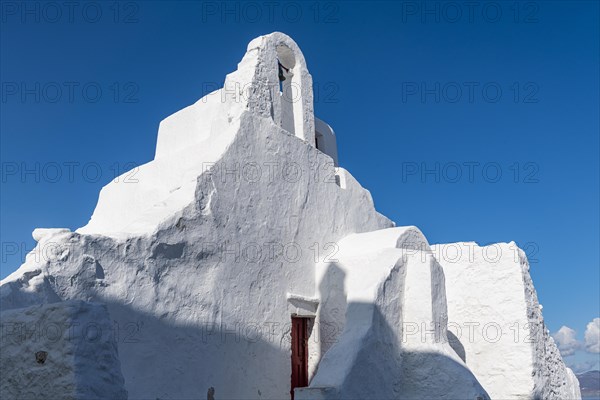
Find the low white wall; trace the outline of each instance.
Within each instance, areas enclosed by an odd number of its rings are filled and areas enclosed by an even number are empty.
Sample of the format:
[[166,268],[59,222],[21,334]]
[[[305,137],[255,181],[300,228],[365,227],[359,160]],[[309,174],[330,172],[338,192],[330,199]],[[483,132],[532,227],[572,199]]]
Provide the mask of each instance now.
[[[320,327],[327,327],[320,340],[328,339],[334,343],[321,343],[322,358],[308,388],[296,390],[299,399],[337,399],[341,398],[382,399],[394,398],[413,399],[488,399],[486,392],[449,345],[444,327],[446,311],[444,278],[441,268],[433,256],[422,233],[416,227],[399,227],[351,235],[341,240],[334,261],[317,264],[317,282],[320,298],[320,305],[317,320]],[[330,338],[331,326],[335,335]]]
[[433,253],[443,268],[446,279],[446,288],[448,307],[448,328],[456,337],[454,346],[461,349],[463,358],[492,398],[507,399],[541,398],[546,399],[574,399],[573,393],[580,392],[569,380],[569,374],[555,345],[544,324],[541,311],[529,272],[529,267],[525,255],[514,242],[480,246],[473,242],[432,245]]

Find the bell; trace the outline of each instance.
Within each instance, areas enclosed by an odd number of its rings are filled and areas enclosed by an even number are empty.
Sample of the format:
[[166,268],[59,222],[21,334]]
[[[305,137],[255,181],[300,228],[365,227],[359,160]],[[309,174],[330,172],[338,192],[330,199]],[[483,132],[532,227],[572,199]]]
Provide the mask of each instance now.
[[285,81],[286,77],[284,75],[283,70],[283,66],[279,63],[279,67],[278,71],[279,71],[278,77],[279,75],[279,80],[280,82]]

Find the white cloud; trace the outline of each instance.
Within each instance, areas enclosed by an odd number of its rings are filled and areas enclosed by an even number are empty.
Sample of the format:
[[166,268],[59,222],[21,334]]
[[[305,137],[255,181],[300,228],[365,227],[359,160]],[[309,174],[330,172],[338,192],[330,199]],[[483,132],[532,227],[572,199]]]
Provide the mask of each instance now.
[[576,339],[576,331],[566,326],[562,326],[557,332],[552,335],[560,351],[562,356],[568,356],[573,354],[581,347],[581,343]]
[[585,333],[585,348],[587,352],[594,353],[600,353],[600,318],[596,318],[591,321],[587,326]]

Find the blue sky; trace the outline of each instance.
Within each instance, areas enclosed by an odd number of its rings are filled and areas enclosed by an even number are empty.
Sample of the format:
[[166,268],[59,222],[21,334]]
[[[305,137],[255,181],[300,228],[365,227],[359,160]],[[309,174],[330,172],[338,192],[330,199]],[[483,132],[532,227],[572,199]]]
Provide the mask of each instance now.
[[[401,225],[418,225],[432,243],[475,241],[482,244],[514,240],[528,251],[531,271],[549,329],[553,332],[565,325],[575,330],[581,342],[588,322],[600,315],[599,272],[599,7],[596,1],[568,2],[239,2],[93,2],[73,2],[69,9],[63,2],[5,2],[1,3],[1,151],[2,163],[1,222],[2,249],[1,278],[15,270],[34,243],[30,232],[36,227],[78,227],[85,225],[94,208],[100,188],[117,175],[152,158],[159,120],[192,103],[222,83],[226,74],[234,70],[251,38],[277,30],[291,35],[302,48],[315,83],[315,112],[336,129],[340,161],[373,195],[377,209]],[[599,356],[578,350],[571,362],[597,362]]]

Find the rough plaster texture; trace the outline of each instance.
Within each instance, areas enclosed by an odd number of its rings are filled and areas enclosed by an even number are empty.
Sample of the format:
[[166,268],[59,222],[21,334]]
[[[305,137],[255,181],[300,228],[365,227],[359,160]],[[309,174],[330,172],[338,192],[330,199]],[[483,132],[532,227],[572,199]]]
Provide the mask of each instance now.
[[573,374],[565,365],[555,344],[544,324],[541,309],[529,272],[529,264],[524,253],[514,242],[480,246],[473,242],[436,245],[431,248],[442,266],[446,277],[449,329],[455,336],[455,346],[468,366],[493,398],[504,399],[580,399],[578,382],[571,378]]
[[[113,324],[125,388],[132,399],[262,398],[279,399],[290,396],[290,316],[315,317],[310,326],[310,388],[296,389],[297,398],[440,398],[487,399],[501,384],[519,389],[518,398],[560,398],[569,387],[575,398],[578,390],[546,332],[540,337],[539,348],[506,346],[503,352],[482,344],[464,348],[446,331],[447,313],[457,320],[484,320],[495,316],[489,310],[497,305],[507,319],[538,323],[542,318],[533,289],[522,269],[510,266],[498,277],[509,282],[489,307],[455,307],[461,298],[456,292],[474,286],[490,287],[495,273],[450,274],[449,280],[422,233],[413,227],[399,228],[375,210],[371,196],[345,169],[336,167],[335,134],[313,116],[312,78],[298,46],[286,35],[275,33],[252,40],[237,70],[226,76],[224,87],[160,122],[155,159],[139,167],[133,183],[126,174],[103,188],[89,223],[75,232],[65,229],[36,229],[32,235],[38,243],[22,266],[0,283],[1,314],[10,320],[27,314],[23,307],[57,307],[56,311],[43,313],[44,318],[61,321],[60,310],[72,300],[105,304]],[[86,380],[88,373],[71,366],[65,385],[79,376]],[[5,389],[24,394],[28,390],[24,382],[12,381]],[[315,128],[324,134],[323,151],[315,149]],[[280,91],[278,62],[286,69]],[[80,353],[82,359],[92,360],[88,347]],[[6,362],[22,364],[17,357]]]
[[445,328],[446,308],[444,275],[422,234],[416,227],[399,227],[348,236],[339,242],[339,249],[334,261],[317,264],[317,281],[321,303],[317,320],[323,328],[321,342],[329,346],[323,347],[324,354],[309,388],[297,390],[297,398],[302,399],[320,398],[335,399],[359,398],[364,399],[455,399],[459,398],[480,399],[489,398],[477,380],[449,345]]
[[[5,399],[123,399],[127,398],[117,352],[117,344],[112,322],[109,316],[105,305],[88,303],[80,301],[68,301],[51,304],[32,306],[28,308],[1,312],[0,317],[0,325],[2,329],[2,339],[0,343],[0,398]],[[38,358],[35,353],[46,353]]]
[[[3,281],[0,289],[3,309],[53,301],[76,299],[105,302],[114,320],[124,329],[133,329],[131,341],[119,340],[119,353],[129,398],[199,398],[214,386],[216,398],[283,398],[290,395],[289,294],[313,297],[315,252],[326,255],[330,244],[351,233],[368,231],[393,226],[392,222],[375,211],[370,194],[342,169],[334,170],[331,158],[315,149],[311,99],[306,107],[311,116],[299,114],[313,134],[307,141],[280,128],[276,101],[255,96],[266,88],[263,81],[277,79],[276,61],[270,49],[280,42],[295,50],[297,74],[310,84],[298,47],[285,35],[275,34],[252,41],[238,71],[227,76],[227,82],[238,81],[250,94],[238,98],[224,97],[228,127],[210,132],[199,130],[211,124],[198,125],[197,135],[205,139],[171,151],[159,145],[155,160],[139,168],[138,183],[112,182],[103,189],[90,224],[74,233],[65,230],[37,231],[38,245],[20,269]],[[202,99],[189,109],[173,115],[160,125],[159,144],[163,134],[186,139],[193,121],[201,121],[204,103]],[[335,184],[335,174],[342,176],[345,189]],[[50,246],[52,250],[44,257],[35,256]]]

